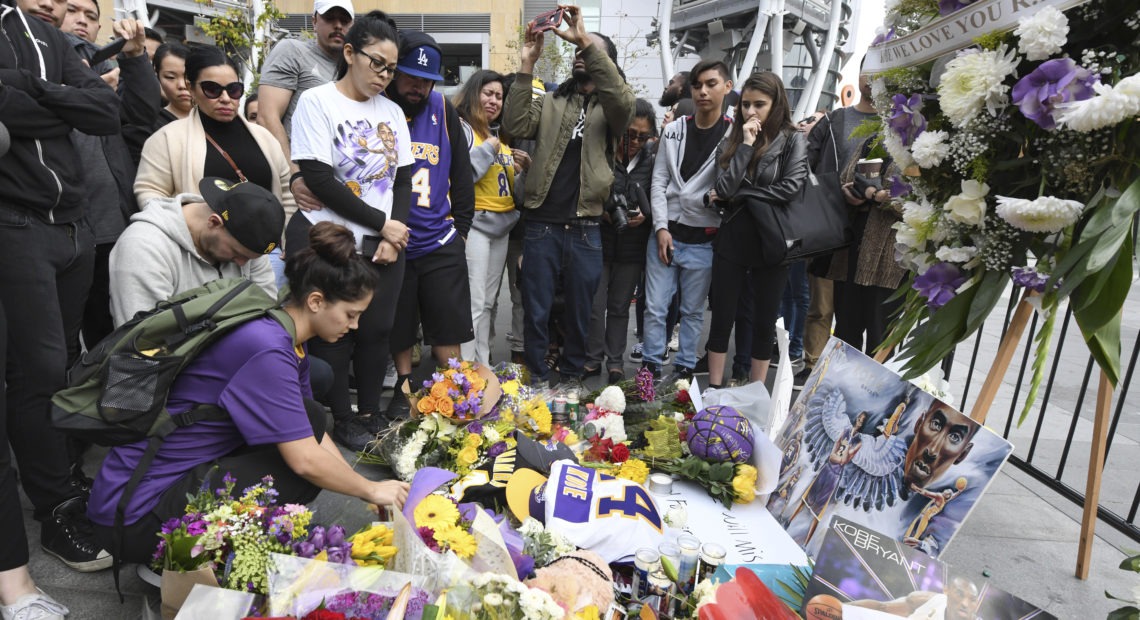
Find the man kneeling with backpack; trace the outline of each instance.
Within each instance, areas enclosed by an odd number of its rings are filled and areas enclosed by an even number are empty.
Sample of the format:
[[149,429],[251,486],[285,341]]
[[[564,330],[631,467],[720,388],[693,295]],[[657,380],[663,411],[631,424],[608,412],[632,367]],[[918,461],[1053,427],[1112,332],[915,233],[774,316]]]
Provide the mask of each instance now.
[[[183,515],[187,496],[203,486],[220,487],[224,473],[236,478],[236,488],[251,486],[270,474],[281,503],[310,503],[322,488],[353,496],[375,504],[402,507],[409,487],[401,481],[371,481],[354,472],[325,432],[325,410],[311,400],[308,378],[310,361],[304,343],[315,336],[332,343],[357,326],[358,318],[370,301],[377,282],[374,270],[357,254],[353,234],[344,227],[322,222],[310,230],[310,247],[290,254],[285,268],[290,294],[279,309],[266,297],[264,312],[233,326],[189,359],[175,377],[156,420],[142,420],[140,436],[149,438],[111,448],[93,485],[88,514],[95,527],[97,540],[116,555],[116,563],[149,561],[157,543],[156,534],[165,520]],[[204,331],[220,331],[211,311],[196,317],[192,311],[161,311],[176,316],[186,338],[197,338]],[[162,364],[164,348],[140,349],[125,357],[128,362]],[[99,411],[104,417],[130,406],[114,404],[110,388],[99,396]],[[147,432],[149,422],[166,423],[164,416],[177,419],[169,433]],[[214,414],[191,419],[179,417],[199,410]],[[140,397],[137,389],[122,393],[124,402]],[[108,339],[136,340],[117,331]],[[68,404],[60,393],[54,401],[58,415],[61,403]],[[244,292],[257,291],[244,282]],[[123,382],[133,378],[125,371]],[[115,358],[109,362],[113,375]]]

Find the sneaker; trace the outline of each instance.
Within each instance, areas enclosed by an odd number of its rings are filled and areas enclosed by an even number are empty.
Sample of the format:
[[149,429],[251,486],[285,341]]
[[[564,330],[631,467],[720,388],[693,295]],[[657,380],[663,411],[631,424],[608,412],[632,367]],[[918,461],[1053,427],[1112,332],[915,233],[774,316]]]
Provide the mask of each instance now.
[[732,383],[735,386],[741,386],[746,385],[750,382],[749,373],[746,371],[733,372]]
[[614,385],[624,380],[625,376],[623,371],[614,369],[609,371],[607,381],[607,385]]
[[803,371],[806,366],[806,364],[802,358],[803,357],[798,357],[791,360],[791,364],[790,364],[793,374],[797,374]]
[[669,351],[676,352],[679,350],[679,329],[675,329],[668,343],[668,347]]
[[634,362],[638,362],[642,361],[643,357],[643,342],[639,341],[632,348],[629,355],[630,360]]
[[401,389],[396,389],[393,393],[392,397],[383,416],[391,420],[400,420],[407,419],[410,415],[410,402]]
[[510,359],[513,364],[525,365],[525,359],[523,351],[513,351],[512,349]]
[[0,606],[0,616],[5,620],[62,620],[71,613],[67,608],[38,588],[36,592],[23,596],[10,606]]
[[90,477],[86,476],[78,462],[71,465],[69,473],[69,482],[72,488],[80,492],[85,497],[89,497],[93,481]]
[[375,439],[375,435],[371,433],[356,419],[336,420],[330,437],[340,446],[354,452],[367,452],[369,445]]
[[651,372],[654,379],[657,380],[661,379],[662,373],[661,369],[659,365],[651,362],[644,362],[641,367],[647,369]]
[[698,359],[694,368],[693,372],[697,374],[703,374],[709,372],[708,365],[708,353],[707,353]]
[[85,498],[77,497],[65,501],[55,507],[48,519],[41,524],[41,548],[46,552],[56,557],[74,570],[81,572],[93,572],[111,568],[113,557],[95,543],[91,525],[86,515],[87,504]]
[[396,421],[388,417],[386,413],[373,413],[369,415],[361,416],[357,418],[357,422],[369,433],[375,436],[388,429]]
[[398,379],[398,374],[393,362],[389,362],[383,381],[383,389],[390,389],[394,388]]
[[693,369],[678,365],[674,367],[674,370],[672,378],[673,381],[685,380],[691,382],[694,375],[694,369]]
[[583,377],[588,378],[600,376],[601,372],[601,367],[599,366],[595,368],[583,368]]
[[418,367],[421,362],[422,358],[422,347],[421,343],[417,341],[412,347],[411,360],[413,368]]
[[799,390],[803,388],[812,371],[812,368],[806,367],[794,375],[793,380],[793,387],[795,390]]

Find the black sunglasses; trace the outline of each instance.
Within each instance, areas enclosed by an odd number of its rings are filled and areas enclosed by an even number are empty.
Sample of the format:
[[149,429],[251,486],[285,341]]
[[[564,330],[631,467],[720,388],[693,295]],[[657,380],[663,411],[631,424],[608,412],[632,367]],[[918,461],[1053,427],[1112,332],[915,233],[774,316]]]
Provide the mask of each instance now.
[[199,85],[205,97],[209,99],[217,99],[222,95],[223,91],[227,93],[231,99],[237,100],[241,98],[244,92],[244,84],[238,81],[232,82],[224,86],[216,82],[215,81],[201,81]]
[[646,133],[641,133],[627,132],[626,138],[631,141],[636,140],[643,143],[649,140],[652,136],[652,134]]
[[360,54],[368,58],[370,68],[379,75],[389,74],[390,75],[395,75],[397,68],[396,64],[387,65],[382,59],[373,56],[362,50],[355,50]]

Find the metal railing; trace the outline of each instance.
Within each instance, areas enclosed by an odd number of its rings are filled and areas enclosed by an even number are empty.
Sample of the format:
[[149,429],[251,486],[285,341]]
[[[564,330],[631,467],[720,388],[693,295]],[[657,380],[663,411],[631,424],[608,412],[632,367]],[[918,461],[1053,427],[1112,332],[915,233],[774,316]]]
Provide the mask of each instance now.
[[[1083,507],[1097,385],[1093,383],[1096,366],[1083,341],[1070,309],[1064,306],[1064,317],[1055,329],[1046,372],[1037,401],[1022,425],[1014,425],[1021,413],[1032,373],[1032,358],[1039,329],[1039,313],[1035,313],[1019,345],[1021,354],[1013,360],[986,423],[1015,445],[1010,463],[1071,502]],[[1140,541],[1140,529],[1136,521],[1140,498],[1140,468],[1135,467],[1140,450],[1140,432],[1131,438],[1131,422],[1121,423],[1125,415],[1136,416],[1139,402],[1128,399],[1140,351],[1140,331],[1126,322],[1121,337],[1124,372],[1114,394],[1114,408],[1108,432],[1098,518],[1134,540]],[[963,342],[943,364],[943,371],[956,392],[960,392],[959,409],[967,412],[973,385],[984,380],[998,344],[1004,337],[1021,290],[1013,290],[1004,317],[995,312],[972,340]],[[1129,308],[1138,304],[1127,304],[1124,316],[1129,317]],[[999,405],[1008,399],[1008,411]]]

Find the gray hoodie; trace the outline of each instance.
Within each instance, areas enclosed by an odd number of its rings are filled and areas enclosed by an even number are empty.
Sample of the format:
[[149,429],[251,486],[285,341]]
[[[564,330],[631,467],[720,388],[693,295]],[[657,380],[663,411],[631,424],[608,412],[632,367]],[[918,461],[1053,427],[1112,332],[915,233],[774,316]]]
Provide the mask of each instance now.
[[110,290],[112,318],[116,327],[126,322],[140,311],[153,309],[157,303],[181,292],[195,288],[215,279],[241,277],[250,279],[276,299],[277,294],[274,273],[267,257],[262,256],[241,266],[232,262],[215,266],[201,257],[194,245],[182,209],[183,204],[205,201],[200,195],[186,193],[170,198],[158,198],[148,201],[144,210],[133,215],[130,223],[110,253]]

